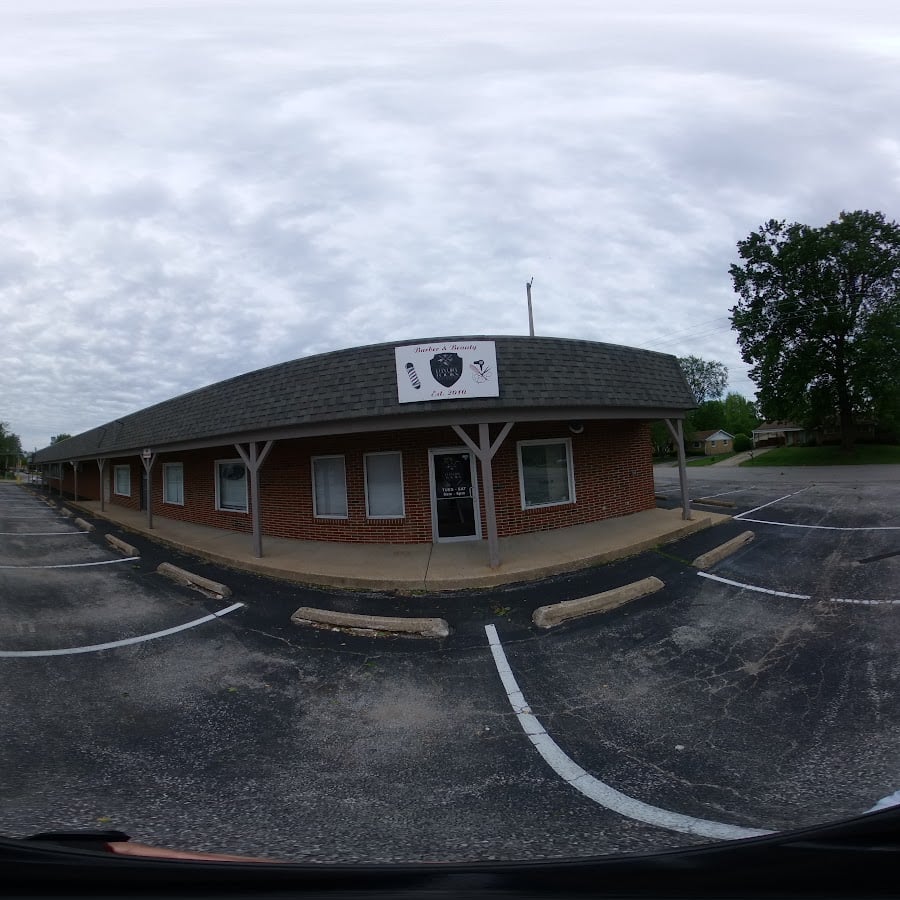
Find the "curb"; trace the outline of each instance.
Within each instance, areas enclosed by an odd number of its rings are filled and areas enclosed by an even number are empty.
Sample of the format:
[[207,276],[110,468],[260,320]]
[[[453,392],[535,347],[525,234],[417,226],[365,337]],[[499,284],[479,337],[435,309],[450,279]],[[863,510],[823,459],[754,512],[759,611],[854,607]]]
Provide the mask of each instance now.
[[231,589],[222,584],[186,571],[166,562],[159,564],[156,571],[160,574],[164,575],[179,583],[198,588],[205,592],[212,593],[221,599],[232,596]]
[[291,615],[291,622],[300,625],[324,625],[370,632],[385,632],[404,635],[439,638],[447,637],[451,631],[446,620],[439,618],[421,618],[391,617],[346,613],[306,607],[300,607]]
[[140,556],[140,553],[138,549],[115,536],[111,534],[107,534],[105,537],[107,542],[112,545],[112,547],[128,556]]
[[533,622],[537,627],[547,629],[572,619],[611,610],[628,602],[656,592],[665,587],[664,583],[653,575],[644,579],[600,593],[577,599],[540,607],[535,610],[532,617]]
[[748,530],[719,546],[695,558],[692,563],[693,566],[700,569],[706,569],[723,559],[754,539],[755,533]]
[[283,568],[269,559],[260,561],[244,556],[232,556],[207,546],[198,546],[187,540],[162,535],[158,532],[124,522],[103,511],[88,509],[93,518],[109,522],[125,531],[147,538],[156,544],[199,557],[206,561],[234,569],[311,587],[337,588],[356,591],[389,590],[404,594],[435,593],[450,591],[480,590],[514,584],[520,584],[605,564],[663,546],[694,533],[717,525],[732,517],[723,513],[695,510],[693,519],[684,521],[667,533],[633,541],[629,545],[581,557],[564,559],[526,569],[504,565],[497,570],[452,578],[429,577],[412,579],[363,577]]
[[95,526],[89,523],[81,518],[74,518],[74,524],[83,530],[91,532],[95,530]]
[[693,500],[692,503],[704,505],[725,507],[730,508],[734,508],[737,504],[733,501],[720,500],[713,498],[698,498],[700,499]]

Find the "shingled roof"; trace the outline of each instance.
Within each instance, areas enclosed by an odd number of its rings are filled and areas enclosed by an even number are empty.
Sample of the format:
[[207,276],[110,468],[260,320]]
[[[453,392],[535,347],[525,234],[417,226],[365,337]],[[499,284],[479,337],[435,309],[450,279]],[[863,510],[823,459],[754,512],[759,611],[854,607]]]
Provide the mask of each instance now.
[[[35,463],[129,455],[147,447],[165,450],[316,433],[364,431],[379,427],[415,427],[441,420],[449,422],[493,421],[577,413],[584,418],[613,418],[616,414],[654,418],[681,415],[696,404],[675,356],[618,345],[552,337],[458,336],[393,342],[335,351],[286,362],[231,378],[140,410],[36,452]],[[410,344],[463,342],[494,341],[496,348],[499,397],[398,403],[394,348]]]

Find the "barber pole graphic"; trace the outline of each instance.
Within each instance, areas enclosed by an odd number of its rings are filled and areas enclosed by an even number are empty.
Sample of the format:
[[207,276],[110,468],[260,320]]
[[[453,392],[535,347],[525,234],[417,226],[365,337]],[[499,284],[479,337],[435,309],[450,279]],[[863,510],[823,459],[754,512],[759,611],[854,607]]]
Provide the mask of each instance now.
[[407,363],[405,367],[410,380],[414,388],[418,391],[421,387],[421,383],[412,363]]

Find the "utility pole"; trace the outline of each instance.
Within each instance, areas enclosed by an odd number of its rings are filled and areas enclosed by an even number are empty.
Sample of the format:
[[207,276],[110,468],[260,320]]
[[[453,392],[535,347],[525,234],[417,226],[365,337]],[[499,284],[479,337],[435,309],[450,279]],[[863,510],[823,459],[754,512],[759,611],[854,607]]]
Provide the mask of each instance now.
[[535,332],[534,329],[532,303],[531,289],[534,278],[532,276],[531,280],[526,283],[529,329],[529,335],[533,337]]

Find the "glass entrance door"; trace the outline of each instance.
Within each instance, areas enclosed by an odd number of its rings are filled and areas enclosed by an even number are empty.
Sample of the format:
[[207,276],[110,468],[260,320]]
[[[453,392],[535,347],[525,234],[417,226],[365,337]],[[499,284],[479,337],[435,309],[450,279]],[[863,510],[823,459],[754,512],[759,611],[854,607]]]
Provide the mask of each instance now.
[[430,450],[431,462],[430,471],[431,479],[433,532],[435,541],[450,541],[469,540],[481,537],[481,525],[478,513],[477,490],[473,454],[466,450]]

